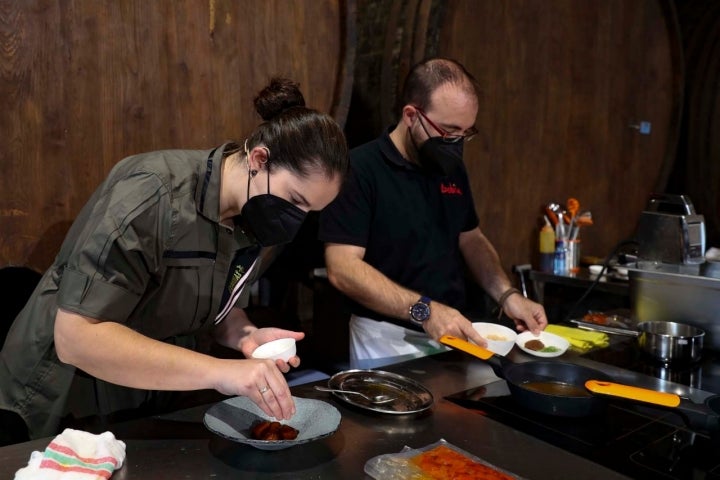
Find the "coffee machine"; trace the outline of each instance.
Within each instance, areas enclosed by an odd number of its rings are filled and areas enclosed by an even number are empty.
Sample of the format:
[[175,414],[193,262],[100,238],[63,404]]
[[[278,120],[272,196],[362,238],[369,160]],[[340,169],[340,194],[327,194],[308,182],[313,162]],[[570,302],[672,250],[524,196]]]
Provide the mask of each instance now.
[[667,194],[651,194],[645,210],[641,214],[637,228],[636,237],[638,244],[638,266],[653,264],[696,265],[704,263],[705,259],[705,224],[703,215],[697,214],[691,201],[687,195]]

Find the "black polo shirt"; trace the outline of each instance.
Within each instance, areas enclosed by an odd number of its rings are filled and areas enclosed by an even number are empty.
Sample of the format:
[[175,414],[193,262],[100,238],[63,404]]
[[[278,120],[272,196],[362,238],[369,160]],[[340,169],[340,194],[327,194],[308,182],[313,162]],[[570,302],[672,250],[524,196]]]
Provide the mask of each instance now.
[[[321,214],[319,236],[322,242],[356,245],[365,248],[365,261],[399,284],[459,309],[465,305],[465,282],[462,256],[459,247],[459,234],[477,227],[478,221],[465,168],[450,177],[431,175],[403,158],[390,139],[388,130],[375,140],[354,149],[350,152],[350,174],[339,195]],[[350,309],[357,315],[382,320],[390,320],[353,302]]]

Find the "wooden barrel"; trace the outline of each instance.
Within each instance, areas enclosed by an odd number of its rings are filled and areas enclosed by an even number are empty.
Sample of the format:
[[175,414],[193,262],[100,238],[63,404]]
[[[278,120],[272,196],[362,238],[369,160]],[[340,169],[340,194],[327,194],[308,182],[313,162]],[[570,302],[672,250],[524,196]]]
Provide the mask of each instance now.
[[357,15],[358,31],[356,64],[351,107],[346,130],[350,147],[355,146],[375,138],[383,129],[397,118],[397,95],[402,86],[402,82],[413,64],[434,53],[437,48],[437,29],[444,11],[443,0],[409,0],[405,1],[385,0],[360,0]]
[[[683,102],[682,50],[673,1],[669,0],[638,2],[576,2],[533,0],[513,0],[479,2],[472,0],[409,0],[405,2],[369,1],[378,11],[358,11],[359,30],[364,33],[373,22],[382,28],[383,46],[359,36],[357,73],[347,135],[357,143],[371,139],[397,118],[390,108],[396,104],[397,92],[411,62],[435,55],[453,58],[464,64],[479,80],[483,88],[477,124],[480,134],[466,145],[465,156],[482,228],[498,250],[508,273],[512,264],[526,264],[536,256],[542,206],[552,201],[564,204],[569,197],[579,198],[582,210],[590,210],[595,224],[581,230],[582,254],[604,257],[619,242],[633,236],[635,225],[651,191],[663,191],[675,157]],[[374,110],[372,92],[379,92],[380,116],[367,116]],[[641,133],[641,122],[649,123],[649,134]],[[364,125],[363,138],[352,129]],[[380,85],[370,74],[379,70]],[[363,120],[353,117],[357,111]]]
[[707,246],[720,247],[720,138],[718,132],[720,122],[720,54],[720,2],[681,2],[678,6],[678,12],[685,41],[685,59],[687,74],[685,112],[682,132],[678,155],[677,181],[674,185],[675,190],[689,194],[697,211],[704,215],[706,224]]
[[252,99],[274,74],[298,80],[310,106],[333,114],[342,125],[346,119],[352,88],[355,45],[355,0],[216,0],[200,1],[152,0],[51,2],[10,0],[0,4],[0,93],[4,105],[0,113],[0,163],[3,169],[0,181],[0,265],[27,265],[42,271],[50,264],[67,229],[82,205],[116,162],[130,154],[162,148],[210,148],[228,139],[242,139],[260,120],[253,110]]

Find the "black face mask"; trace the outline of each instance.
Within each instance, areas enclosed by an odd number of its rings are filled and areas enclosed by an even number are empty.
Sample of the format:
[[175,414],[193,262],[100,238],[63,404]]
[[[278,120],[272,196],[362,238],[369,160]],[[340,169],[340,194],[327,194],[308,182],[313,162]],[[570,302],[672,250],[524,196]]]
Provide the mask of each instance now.
[[269,171],[268,175],[268,193],[249,197],[249,190],[251,175],[248,175],[248,198],[241,211],[241,215],[245,227],[250,230],[262,247],[266,247],[290,243],[294,238],[301,227],[306,216],[306,212],[286,200],[269,193]]
[[463,150],[464,142],[447,143],[440,137],[430,137],[422,144],[418,150],[418,161],[423,168],[430,173],[447,176],[451,176],[465,170],[462,162],[463,156]]
[[290,243],[294,238],[301,227],[306,216],[305,212],[286,200],[268,193],[255,196],[247,200],[241,211],[241,215],[245,222],[246,228],[249,228],[261,246],[265,247]]

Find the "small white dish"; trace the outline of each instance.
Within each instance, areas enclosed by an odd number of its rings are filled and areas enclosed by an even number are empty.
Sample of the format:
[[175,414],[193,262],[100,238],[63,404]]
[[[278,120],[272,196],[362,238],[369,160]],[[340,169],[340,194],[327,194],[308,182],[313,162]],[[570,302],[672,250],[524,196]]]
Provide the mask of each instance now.
[[[566,352],[570,345],[569,341],[562,337],[548,332],[543,331],[536,337],[532,332],[526,331],[518,335],[516,339],[516,344],[525,352],[534,356],[549,358],[550,357],[558,357]],[[544,344],[545,348],[554,347],[555,351],[546,351],[532,350],[525,347],[525,343],[532,340],[539,340]]]
[[486,322],[473,322],[472,327],[487,341],[487,349],[496,354],[504,356],[508,354],[512,349],[518,334],[510,328],[498,324]]
[[296,341],[292,338],[283,338],[268,342],[256,348],[252,353],[253,358],[278,360],[279,359],[286,362],[291,358],[296,355]]
[[618,276],[622,277],[623,278],[628,278],[628,274],[629,272],[628,268],[624,267],[615,266],[614,269]]
[[589,265],[588,270],[589,268],[590,273],[594,275],[599,275],[603,268],[603,265]]

